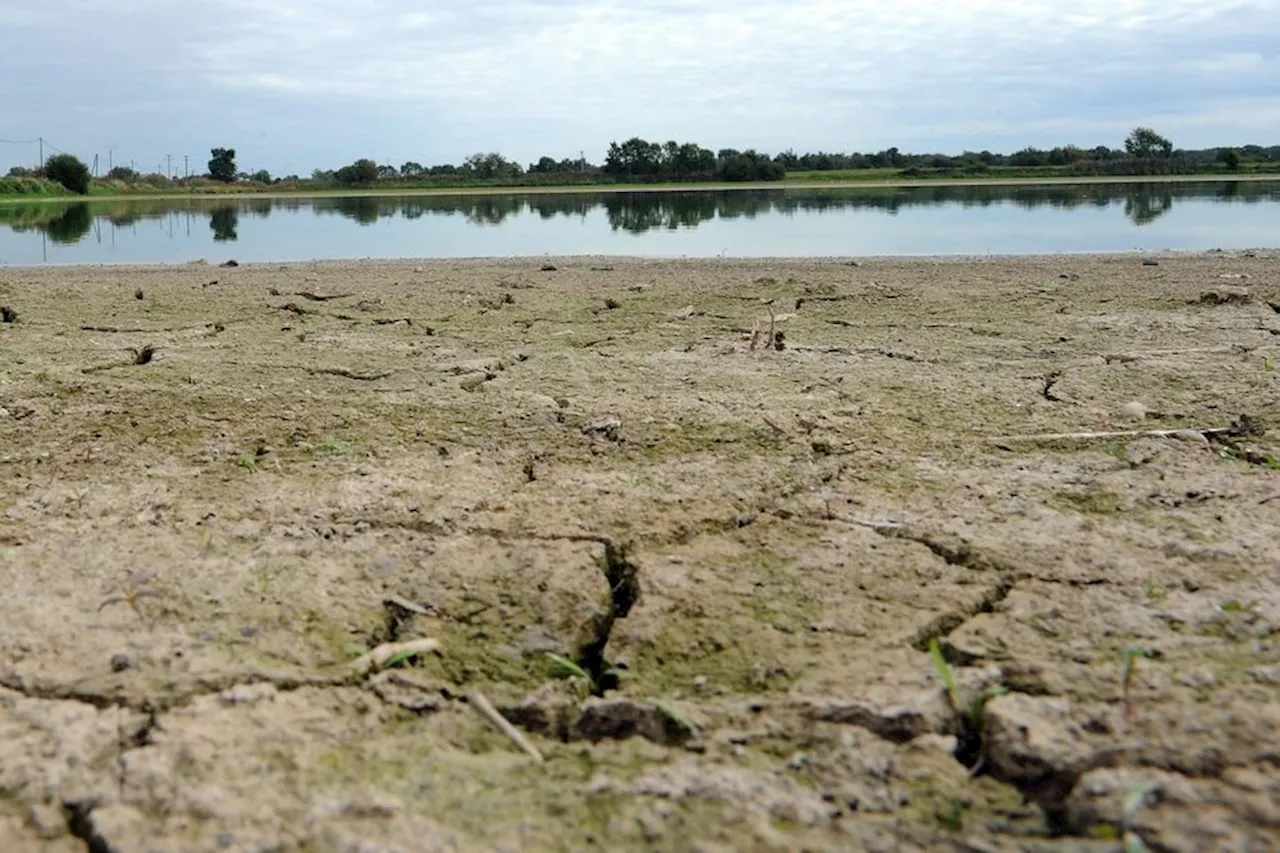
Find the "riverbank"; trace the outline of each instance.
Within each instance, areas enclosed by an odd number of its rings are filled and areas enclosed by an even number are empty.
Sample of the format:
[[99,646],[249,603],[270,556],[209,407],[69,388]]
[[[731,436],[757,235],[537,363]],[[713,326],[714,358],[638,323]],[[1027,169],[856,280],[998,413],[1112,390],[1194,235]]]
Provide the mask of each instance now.
[[862,189],[877,190],[899,188],[987,186],[1092,185],[1155,183],[1221,182],[1232,183],[1252,181],[1280,182],[1280,173],[1213,173],[1194,175],[998,178],[962,178],[823,180],[810,177],[767,182],[743,182],[551,185],[543,186],[473,186],[469,187],[290,190],[230,188],[221,192],[168,192],[164,191],[101,193],[87,195],[0,196],[0,204],[42,202],[65,203],[129,200],[214,199],[254,198],[412,196],[491,195],[518,195],[700,191],[727,192],[731,191],[803,189],[807,190]]
[[[0,833],[11,850],[77,850],[92,836],[113,849],[345,849],[360,842],[400,849],[897,849],[1056,849],[1134,831],[1154,850],[1241,849],[1280,841],[1274,744],[1280,741],[1280,543],[1279,251],[1148,256],[677,262],[601,258],[30,268],[0,270],[0,662]],[[474,709],[477,690],[518,726],[546,761],[536,764]],[[440,645],[372,672],[357,657],[381,644],[428,637]],[[953,708],[927,650],[936,640],[958,684]],[[1130,808],[1135,786],[1159,792]]]

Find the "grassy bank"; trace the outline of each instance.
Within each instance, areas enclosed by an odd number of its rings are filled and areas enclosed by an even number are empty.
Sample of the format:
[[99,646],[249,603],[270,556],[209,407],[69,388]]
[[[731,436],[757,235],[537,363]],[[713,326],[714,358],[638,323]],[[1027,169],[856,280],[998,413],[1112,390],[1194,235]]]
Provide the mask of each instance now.
[[51,180],[27,178],[0,178],[0,202],[44,200],[56,201],[131,198],[215,198],[247,195],[269,197],[305,196],[346,197],[394,195],[533,194],[756,190],[798,188],[881,188],[939,186],[1146,183],[1168,183],[1206,181],[1280,181],[1280,168],[1232,172],[1220,171],[1178,175],[1089,176],[1074,175],[1066,168],[1014,168],[960,176],[940,170],[874,169],[790,172],[782,181],[731,182],[576,183],[572,184],[398,181],[351,187],[315,186],[310,181],[273,183],[243,182],[224,184],[203,179],[165,185],[95,181],[87,197],[73,195]]

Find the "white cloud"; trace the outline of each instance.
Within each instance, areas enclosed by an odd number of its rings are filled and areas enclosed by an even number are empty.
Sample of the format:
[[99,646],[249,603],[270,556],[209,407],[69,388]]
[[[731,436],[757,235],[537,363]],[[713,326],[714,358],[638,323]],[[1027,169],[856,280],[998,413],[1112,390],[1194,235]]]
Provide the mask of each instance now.
[[[52,1],[33,14],[25,0],[0,0],[0,70],[14,80],[8,61],[28,67],[24,112],[71,135],[89,132],[58,120],[42,103],[175,103],[171,120],[148,128],[148,134],[173,137],[158,149],[216,145],[198,134],[258,131],[273,140],[289,132],[289,160],[313,157],[313,165],[334,165],[362,156],[457,161],[471,150],[497,148],[521,159],[586,151],[597,159],[609,140],[631,136],[692,139],[712,147],[867,149],[896,145],[909,149],[1013,148],[1062,142],[1118,144],[1129,126],[1148,121],[1186,146],[1280,139],[1280,66],[1272,33],[1280,30],[1280,4],[1267,0],[1076,0],[1071,4],[1006,0],[899,0],[891,4],[861,0],[478,0],[458,5],[432,0],[372,0],[361,5],[331,0],[211,0],[180,6],[160,0],[75,3],[80,16],[57,15]],[[1226,103],[1249,104],[1246,115],[1224,108]]]

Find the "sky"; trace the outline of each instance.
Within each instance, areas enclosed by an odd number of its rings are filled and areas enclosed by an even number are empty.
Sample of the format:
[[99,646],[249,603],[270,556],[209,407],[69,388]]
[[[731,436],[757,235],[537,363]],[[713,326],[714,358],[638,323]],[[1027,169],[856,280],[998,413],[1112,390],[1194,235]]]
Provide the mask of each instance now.
[[1,170],[39,159],[38,136],[54,151],[150,170],[205,171],[210,147],[234,147],[240,170],[302,175],[369,157],[381,163],[459,163],[472,153],[494,151],[526,164],[544,155],[601,161],[609,143],[634,136],[763,151],[872,151],[894,146],[913,152],[1003,151],[1068,144],[1120,146],[1129,128],[1147,124],[1186,148],[1280,141],[1280,0],[894,0],[469,0],[459,3],[389,0],[0,0]]

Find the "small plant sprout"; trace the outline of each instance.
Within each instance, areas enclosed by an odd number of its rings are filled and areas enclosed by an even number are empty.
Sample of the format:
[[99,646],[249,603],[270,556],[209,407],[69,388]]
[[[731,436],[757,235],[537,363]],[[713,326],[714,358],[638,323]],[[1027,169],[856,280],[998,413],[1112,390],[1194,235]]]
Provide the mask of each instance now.
[[970,745],[976,745],[976,760],[969,771],[971,776],[976,775],[982,770],[986,756],[985,719],[985,706],[991,700],[1009,692],[1006,686],[999,684],[988,685],[967,704],[962,700],[959,687],[936,639],[930,639],[929,654],[945,689],[949,704],[956,713],[967,715],[964,721],[965,730],[962,734],[962,744],[967,737]]
[[99,605],[97,609],[101,611],[108,606],[121,603],[127,604],[143,624],[149,624],[139,605],[139,601],[146,598],[159,598],[161,593],[146,588],[147,584],[154,578],[154,572],[150,570],[139,570],[130,575],[121,589],[106,597]]
[[1268,372],[1274,371],[1274,362],[1272,357],[1268,355],[1263,357],[1263,369]]
[[1149,600],[1157,600],[1165,598],[1165,594],[1150,575],[1144,583],[1143,589],[1145,597]]
[[1126,719],[1132,718],[1133,708],[1130,693],[1137,666],[1137,660],[1142,657],[1150,657],[1150,650],[1140,646],[1129,646],[1124,650],[1122,672],[1122,700],[1124,708],[1124,715]]
[[653,706],[666,718],[679,727],[691,733],[695,733],[698,729],[693,722],[684,714],[672,705],[663,701],[656,701]]
[[929,645],[929,653],[934,666],[944,687],[953,710],[960,710],[961,704],[958,689],[955,679],[938,643],[936,638],[931,638]]
[[603,694],[602,682],[607,685],[634,676],[626,670],[612,667],[603,671],[598,678],[593,676],[590,672],[575,661],[553,653],[547,653],[547,657],[551,662],[551,670],[554,677],[569,679],[579,679],[587,688],[590,695],[598,696]]
[[352,451],[351,446],[339,441],[331,436],[326,436],[316,448],[316,452],[322,455],[349,455]]
[[553,675],[560,678],[580,678],[589,684],[595,683],[590,674],[577,663],[565,657],[552,653],[548,653],[548,658],[551,662]]
[[1147,848],[1139,835],[1133,828],[1133,821],[1139,811],[1153,803],[1158,798],[1159,790],[1157,784],[1137,782],[1132,785],[1125,799],[1122,816],[1123,840],[1125,853],[1147,853]]

